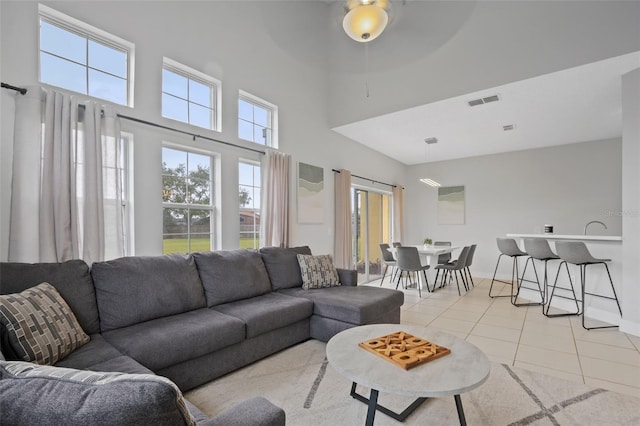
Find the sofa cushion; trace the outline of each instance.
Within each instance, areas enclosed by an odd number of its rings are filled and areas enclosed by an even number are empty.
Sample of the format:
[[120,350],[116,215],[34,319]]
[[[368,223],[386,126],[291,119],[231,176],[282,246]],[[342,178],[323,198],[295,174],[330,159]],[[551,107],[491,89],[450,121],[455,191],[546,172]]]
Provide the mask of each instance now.
[[205,307],[206,303],[200,279],[192,256],[176,255],[164,255],[166,256],[126,257],[104,262],[97,262],[92,265],[91,272],[96,289],[101,331],[104,332],[162,317],[181,313]]
[[298,297],[304,297],[314,302],[314,315],[330,318],[357,325],[375,323],[377,318],[381,315],[394,309],[398,309],[404,303],[404,296],[402,292],[390,289],[364,286],[358,287],[342,286],[328,288],[307,290],[301,289],[287,289],[281,290],[277,293]]
[[306,299],[292,297],[280,294],[269,293],[264,295],[252,298],[215,306],[213,309],[240,319],[246,324],[246,330],[247,338],[251,338],[259,335],[294,323],[309,317],[312,315],[313,307],[313,302]]
[[104,339],[102,335],[98,334],[94,334],[90,336],[90,341],[78,349],[62,360],[57,362],[55,366],[78,369],[85,369],[91,366],[123,355],[120,351]]
[[19,293],[9,294],[0,296],[0,323],[6,330],[10,345],[16,355],[23,361],[27,361],[45,365],[52,365],[89,341],[89,337],[82,329],[68,305],[52,285],[46,283],[42,283]]
[[303,280],[302,289],[313,289],[337,286],[341,285],[339,279],[337,272],[333,264],[333,260],[331,255],[321,255],[317,256],[307,255],[302,255],[298,254],[297,257]]
[[213,252],[199,252],[193,254],[204,288],[208,307],[210,307],[243,299],[254,297],[271,292],[271,286],[268,275],[261,257],[257,251],[249,249],[234,250]]
[[89,335],[100,332],[99,318],[94,288],[87,264],[81,260],[72,260],[61,263],[38,263],[34,264],[24,263],[0,263],[0,294],[17,293],[46,281],[54,286],[72,310],[83,330]]
[[240,319],[207,308],[165,317],[110,331],[103,333],[104,338],[124,354],[128,355],[146,367],[154,371],[207,354],[242,341],[245,337],[245,325]]
[[299,264],[297,258],[297,254],[311,255],[311,249],[307,246],[288,248],[272,247],[264,247],[259,250],[266,268],[274,291],[285,288],[302,287],[302,277]]
[[182,393],[169,379],[155,375],[92,372],[56,367],[45,367],[23,362],[0,362],[0,413],[13,425],[54,424],[70,426],[75,425],[138,425],[142,424],[165,425],[195,425],[195,421],[187,409]]

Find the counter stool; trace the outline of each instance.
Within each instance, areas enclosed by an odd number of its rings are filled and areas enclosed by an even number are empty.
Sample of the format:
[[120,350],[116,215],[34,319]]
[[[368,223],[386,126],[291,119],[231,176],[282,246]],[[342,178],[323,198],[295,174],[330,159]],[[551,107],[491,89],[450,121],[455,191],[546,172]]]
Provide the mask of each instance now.
[[[518,306],[527,305],[541,305],[543,314],[545,313],[544,306],[546,303],[546,294],[548,286],[548,272],[547,263],[551,260],[559,260],[560,258],[554,253],[552,251],[547,240],[542,238],[526,238],[523,239],[525,251],[529,254],[524,266],[521,280],[514,301],[514,305]],[[534,271],[537,285],[541,296],[541,303],[518,304],[517,300],[526,272],[529,263],[530,261]],[[542,287],[540,283],[535,264],[535,260],[544,261],[544,273]]]
[[[517,286],[518,274],[518,267],[517,258],[521,256],[527,256],[527,253],[521,250],[514,239],[510,238],[497,238],[497,243],[500,254],[498,257],[496,266],[489,291],[489,295],[491,298],[504,297],[510,297],[513,304],[514,290],[514,281]],[[496,280],[495,278],[502,256],[507,256],[513,259],[511,282]],[[494,281],[505,283],[511,285],[511,295],[496,296],[492,296],[491,293]]]
[[[613,328],[617,327],[616,325],[593,327],[587,327],[585,324],[585,300],[587,295],[613,300],[615,300],[621,316],[622,314],[620,304],[615,290],[607,263],[612,259],[599,259],[592,256],[583,242],[569,241],[557,241],[556,246],[558,254],[562,260],[565,266],[569,263],[576,265],[580,267],[580,275],[582,294],[582,299],[581,301],[582,307],[581,311],[582,315],[582,327],[588,330],[603,328]],[[613,297],[586,292],[586,266],[600,264],[605,266],[611,286]],[[550,306],[555,290],[556,284],[555,282],[549,300]],[[569,272],[568,265],[567,270],[572,288],[573,286]],[[576,298],[576,307],[578,302]],[[556,283],[558,277],[556,275]]]

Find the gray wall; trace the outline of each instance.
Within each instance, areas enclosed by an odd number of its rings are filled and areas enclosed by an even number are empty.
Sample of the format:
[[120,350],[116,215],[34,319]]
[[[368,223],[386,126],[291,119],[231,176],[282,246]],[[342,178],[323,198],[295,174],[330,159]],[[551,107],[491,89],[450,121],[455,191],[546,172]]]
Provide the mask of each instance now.
[[623,228],[623,284],[621,300],[624,320],[621,324],[621,330],[635,335],[640,336],[640,310],[637,305],[640,300],[640,266],[638,262],[640,255],[640,174],[639,166],[640,162],[640,68],[622,76],[622,92],[623,128],[622,149],[623,157],[622,164],[623,182],[622,186],[623,196],[622,210],[620,212]]
[[[601,220],[608,226],[607,231],[597,224],[590,228],[589,234],[622,235],[621,217],[611,213],[619,211],[622,204],[621,139],[572,144],[556,147],[430,163],[409,167],[405,191],[407,227],[405,236],[406,244],[420,244],[425,236],[437,240],[452,241],[454,245],[478,244],[472,271],[479,276],[492,277],[498,252],[494,238],[510,233],[541,233],[543,224],[553,224],[555,234],[582,234],[584,225],[591,220]],[[465,225],[439,225],[437,211],[437,190],[418,181],[425,177],[433,178],[444,186],[465,185]]]

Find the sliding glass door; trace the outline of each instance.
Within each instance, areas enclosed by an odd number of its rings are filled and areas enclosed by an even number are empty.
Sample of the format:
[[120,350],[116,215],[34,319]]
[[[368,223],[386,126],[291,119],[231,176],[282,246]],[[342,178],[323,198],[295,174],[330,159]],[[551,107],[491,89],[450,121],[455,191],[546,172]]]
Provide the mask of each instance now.
[[389,243],[391,232],[391,194],[353,186],[353,216],[353,251],[354,259],[358,272],[358,282],[366,282],[381,278],[384,268],[379,243]]

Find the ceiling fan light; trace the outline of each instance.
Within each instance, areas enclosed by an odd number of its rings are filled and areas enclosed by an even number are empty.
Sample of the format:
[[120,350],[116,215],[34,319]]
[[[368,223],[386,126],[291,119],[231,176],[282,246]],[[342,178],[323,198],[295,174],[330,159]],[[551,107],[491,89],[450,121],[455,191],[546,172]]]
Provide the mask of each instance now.
[[343,27],[346,34],[355,41],[362,42],[366,42],[376,39],[384,30],[388,23],[388,14],[384,9],[375,4],[361,4],[350,9],[343,19]]

